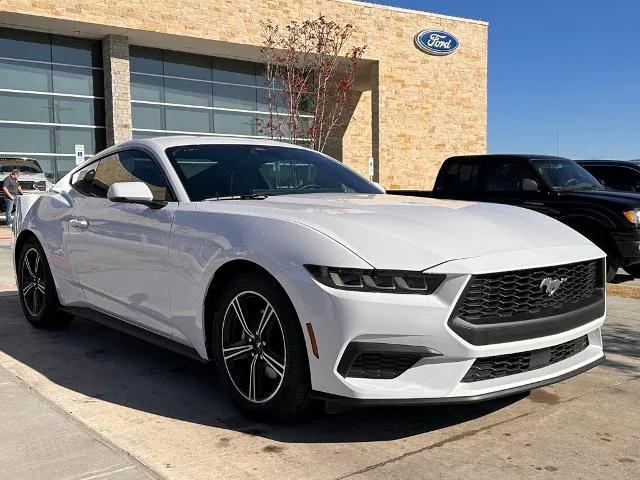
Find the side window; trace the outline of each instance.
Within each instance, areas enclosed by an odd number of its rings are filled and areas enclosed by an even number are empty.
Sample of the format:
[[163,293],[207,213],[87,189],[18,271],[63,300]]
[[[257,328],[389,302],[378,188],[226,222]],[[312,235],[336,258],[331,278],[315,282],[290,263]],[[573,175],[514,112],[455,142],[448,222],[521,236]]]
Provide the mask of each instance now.
[[478,185],[478,177],[480,166],[478,162],[473,160],[462,160],[460,161],[454,161],[447,165],[439,190],[443,190],[447,192],[456,193],[476,192]]
[[[512,193],[521,192],[524,190],[536,190],[530,186],[538,183],[535,174],[525,161],[515,159],[503,161],[488,161],[485,168],[486,170],[484,185],[486,192],[501,193]],[[527,182],[527,189],[522,187]]]
[[88,165],[82,169],[73,174],[71,178],[71,186],[81,193],[88,196],[94,196],[93,187],[93,182],[96,172],[96,168],[99,162],[93,162],[92,164]]
[[138,181],[146,183],[152,192],[154,200],[159,201],[171,200],[166,178],[153,158],[144,152],[136,150],[127,150],[105,157],[101,159],[95,174],[93,185],[94,190],[98,196],[106,197],[109,187],[115,182],[131,182]]
[[586,169],[600,182],[605,186],[614,190],[635,192],[637,187],[640,186],[640,174],[627,167],[607,166],[593,166]]

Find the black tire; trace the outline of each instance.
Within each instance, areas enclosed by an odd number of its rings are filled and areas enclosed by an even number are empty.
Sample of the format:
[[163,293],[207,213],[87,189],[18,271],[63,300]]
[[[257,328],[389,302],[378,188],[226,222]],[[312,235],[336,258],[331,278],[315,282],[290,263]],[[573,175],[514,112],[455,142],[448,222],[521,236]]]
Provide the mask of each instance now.
[[26,240],[20,251],[17,266],[17,276],[18,290],[23,313],[31,325],[37,328],[54,328],[66,325],[70,320],[70,316],[59,310],[59,303],[53,278],[43,250],[39,242],[34,237]]
[[[212,343],[216,368],[222,385],[239,408],[249,416],[262,421],[281,421],[303,416],[311,411],[315,404],[310,397],[311,389],[307,353],[304,338],[296,312],[282,288],[273,280],[257,273],[242,273],[229,282],[218,298],[212,320]],[[275,314],[268,315],[263,332],[259,333],[261,320],[269,310],[268,303]],[[240,305],[244,322],[239,321],[236,306]],[[254,378],[252,392],[250,378]],[[247,332],[254,334],[252,339]],[[252,371],[255,375],[250,377]]]
[[630,275],[635,278],[640,278],[640,264],[637,264],[633,265],[624,267],[624,270]]

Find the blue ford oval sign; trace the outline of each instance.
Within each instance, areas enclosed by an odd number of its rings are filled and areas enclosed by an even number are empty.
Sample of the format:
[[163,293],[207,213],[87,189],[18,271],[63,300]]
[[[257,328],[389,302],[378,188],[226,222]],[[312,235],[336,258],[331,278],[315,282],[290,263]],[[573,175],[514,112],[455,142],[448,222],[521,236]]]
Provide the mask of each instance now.
[[436,30],[425,30],[418,33],[415,37],[415,45],[421,50],[434,55],[448,55],[454,52],[459,47],[459,41],[451,34],[444,31]]

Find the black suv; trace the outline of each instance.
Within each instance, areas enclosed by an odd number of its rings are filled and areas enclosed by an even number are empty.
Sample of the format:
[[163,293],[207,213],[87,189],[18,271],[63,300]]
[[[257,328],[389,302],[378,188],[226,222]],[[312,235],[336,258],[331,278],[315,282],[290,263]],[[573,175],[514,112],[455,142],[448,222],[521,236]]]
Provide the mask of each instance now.
[[387,192],[393,194],[501,203],[532,209],[553,217],[580,232],[607,253],[607,279],[612,280],[618,268],[622,267],[632,276],[640,279],[640,195],[609,190],[600,184],[589,172],[572,160],[550,156],[517,154],[513,155],[487,155],[451,157],[444,162],[436,179],[434,191],[399,190]]
[[640,193],[640,160],[630,160],[626,161],[616,160],[577,160],[578,163],[587,170],[603,185],[608,188],[613,190]]

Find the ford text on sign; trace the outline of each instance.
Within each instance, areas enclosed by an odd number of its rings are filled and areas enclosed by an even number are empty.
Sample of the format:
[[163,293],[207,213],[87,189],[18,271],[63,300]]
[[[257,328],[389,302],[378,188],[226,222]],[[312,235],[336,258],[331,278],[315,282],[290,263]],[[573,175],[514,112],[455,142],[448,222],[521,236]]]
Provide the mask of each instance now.
[[434,55],[448,55],[454,52],[459,47],[459,41],[452,35],[444,31],[434,30],[424,30],[417,34],[415,38],[415,45],[421,50]]

